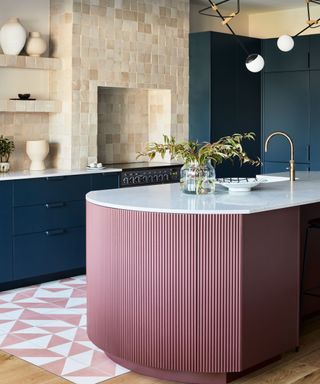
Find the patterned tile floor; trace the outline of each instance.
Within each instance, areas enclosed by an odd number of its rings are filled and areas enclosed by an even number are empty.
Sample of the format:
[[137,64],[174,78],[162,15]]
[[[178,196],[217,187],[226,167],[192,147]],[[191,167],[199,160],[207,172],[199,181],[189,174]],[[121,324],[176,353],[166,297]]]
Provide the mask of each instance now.
[[76,384],[95,384],[122,374],[129,371],[116,364],[106,357],[104,353],[89,341],[86,331],[86,280],[84,275],[0,293],[0,349],[64,378]]

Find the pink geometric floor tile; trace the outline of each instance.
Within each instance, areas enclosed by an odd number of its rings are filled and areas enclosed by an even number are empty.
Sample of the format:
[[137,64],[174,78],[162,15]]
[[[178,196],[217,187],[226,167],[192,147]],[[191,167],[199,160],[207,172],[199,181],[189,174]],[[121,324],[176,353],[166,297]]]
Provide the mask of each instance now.
[[0,348],[5,351],[66,379],[76,384],[96,384],[129,371],[111,361],[104,353],[89,340],[86,330],[86,276],[78,276],[74,278],[69,278],[25,288],[18,289],[0,293]]

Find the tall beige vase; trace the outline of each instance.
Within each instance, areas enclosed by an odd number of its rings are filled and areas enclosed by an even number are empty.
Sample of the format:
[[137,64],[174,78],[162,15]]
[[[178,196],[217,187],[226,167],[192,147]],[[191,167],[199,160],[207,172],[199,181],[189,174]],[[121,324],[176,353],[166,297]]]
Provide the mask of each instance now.
[[41,171],[46,169],[44,161],[47,156],[49,152],[49,145],[47,141],[45,140],[37,140],[35,141],[27,141],[26,146],[26,152],[31,161],[30,168],[31,171]]

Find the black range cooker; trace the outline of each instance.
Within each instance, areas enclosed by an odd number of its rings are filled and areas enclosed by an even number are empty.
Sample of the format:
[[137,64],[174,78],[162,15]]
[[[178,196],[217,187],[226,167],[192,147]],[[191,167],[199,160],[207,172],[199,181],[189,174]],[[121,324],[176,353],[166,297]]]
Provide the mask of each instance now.
[[[135,186],[150,185],[179,182],[180,178],[180,170],[183,165],[151,162],[142,162],[140,163],[132,163],[112,164],[112,167],[122,169],[120,180],[120,187],[130,187]],[[109,167],[111,166],[107,165]]]

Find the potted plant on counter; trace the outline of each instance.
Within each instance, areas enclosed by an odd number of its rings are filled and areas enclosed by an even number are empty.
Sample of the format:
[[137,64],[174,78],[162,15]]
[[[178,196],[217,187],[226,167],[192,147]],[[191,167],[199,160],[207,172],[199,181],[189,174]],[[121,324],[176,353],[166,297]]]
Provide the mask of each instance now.
[[15,147],[13,140],[10,139],[1,135],[0,138],[0,172],[8,172],[10,168],[9,158],[13,151],[14,151]]
[[158,153],[163,158],[167,153],[171,156],[171,160],[183,161],[184,165],[181,170],[180,182],[181,190],[186,193],[191,194],[206,194],[215,192],[215,171],[214,167],[226,160],[233,160],[237,158],[241,164],[247,163],[258,166],[261,159],[253,160],[249,158],[242,145],[242,140],[255,140],[255,134],[251,132],[247,133],[241,134],[236,133],[230,136],[223,137],[214,143],[199,143],[195,141],[176,143],[175,138],[164,135],[164,143],[148,143],[144,152],[140,152],[137,157],[146,156],[152,161]]

